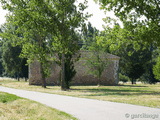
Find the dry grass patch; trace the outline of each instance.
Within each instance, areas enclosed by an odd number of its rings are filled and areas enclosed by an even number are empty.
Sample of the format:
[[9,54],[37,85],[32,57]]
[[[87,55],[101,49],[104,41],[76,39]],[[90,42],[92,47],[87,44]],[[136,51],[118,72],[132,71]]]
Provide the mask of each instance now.
[[56,94],[72,96],[86,98],[102,100],[107,101],[118,102],[132,104],[146,106],[151,107],[160,108],[160,84],[153,85],[145,84],[140,84],[134,85],[126,84],[118,86],[99,86],[101,87],[93,86],[72,86],[70,91],[61,91],[60,87],[56,86],[48,86],[47,89],[45,89],[40,86],[29,86],[28,83],[24,82],[7,82],[3,83],[3,81],[0,81],[1,82],[3,86],[15,88],[19,89],[23,89],[27,90],[43,92]]
[[14,96],[16,98],[14,99],[10,100],[3,103],[3,101],[0,102],[0,120],[76,120],[76,119],[65,113],[51,108],[36,102],[31,101],[26,99],[23,99],[19,97],[17,97],[13,95],[5,93],[1,93],[0,91],[0,98],[1,96],[2,95],[11,98]]

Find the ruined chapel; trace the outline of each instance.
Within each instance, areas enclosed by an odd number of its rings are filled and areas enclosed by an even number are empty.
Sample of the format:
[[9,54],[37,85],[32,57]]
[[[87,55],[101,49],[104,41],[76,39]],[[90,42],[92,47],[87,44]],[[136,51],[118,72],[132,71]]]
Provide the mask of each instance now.
[[[97,85],[98,83],[98,78],[88,73],[88,69],[89,69],[87,65],[85,64],[88,58],[91,53],[90,51],[81,51],[81,55],[80,60],[75,63],[74,66],[75,66],[76,74],[73,79],[71,83],[71,85]],[[119,61],[120,57],[111,54],[107,54],[107,57],[104,59],[108,59],[109,63],[109,65],[107,66],[102,74],[101,81],[100,85],[117,85],[119,81],[118,76]],[[38,61],[35,61],[29,65],[29,84],[32,85],[41,85],[41,80],[40,65]],[[52,62],[51,65],[51,73],[50,77],[46,79],[47,84],[50,85],[60,85],[60,71],[61,69],[56,63]]]

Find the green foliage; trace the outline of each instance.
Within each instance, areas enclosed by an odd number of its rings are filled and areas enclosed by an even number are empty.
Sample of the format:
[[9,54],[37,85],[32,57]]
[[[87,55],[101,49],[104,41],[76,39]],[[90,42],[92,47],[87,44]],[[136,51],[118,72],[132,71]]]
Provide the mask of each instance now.
[[[133,31],[135,32],[134,36],[138,37],[140,38],[135,40],[142,40],[145,42],[151,42],[149,43],[155,42],[155,44],[159,46],[160,45],[159,41],[160,35],[158,31],[160,31],[160,26],[159,22],[160,16],[160,12],[159,0],[150,0],[146,1],[142,0],[111,0],[113,1],[105,0],[94,0],[99,2],[103,9],[108,10],[113,10],[116,16],[124,23],[124,27],[129,31]],[[138,28],[139,29],[138,31],[134,31]]]
[[98,78],[99,82],[98,80],[98,85],[102,84],[101,83],[101,78],[102,74],[109,64],[109,60],[107,58],[107,53],[105,53],[100,45],[98,45],[95,41],[90,47],[89,45],[89,50],[91,50],[90,56],[88,58],[86,64],[89,68],[88,72],[90,73],[88,74],[91,74]]
[[107,25],[104,31],[102,31],[100,35],[96,37],[97,41],[98,44],[105,48],[106,48],[107,53],[108,52],[111,52],[118,51],[119,48],[126,46],[131,42],[129,40],[128,42],[127,36],[131,35],[130,32],[129,32],[124,29],[120,28],[120,26],[118,25],[116,25],[112,28],[111,28],[108,26]]
[[5,1],[5,0],[1,2],[4,3],[3,6],[5,8],[12,12],[13,13],[8,16],[8,25],[9,23],[13,26],[17,26],[17,27],[14,31],[14,33],[6,32],[8,33],[3,34],[3,37],[6,37],[7,34],[8,38],[8,39],[12,38],[15,45],[21,45],[22,47],[22,52],[21,57],[27,58],[30,62],[34,61],[35,59],[39,61],[41,65],[42,82],[42,86],[45,87],[46,87],[45,82],[45,78],[49,75],[48,60],[48,53],[49,49],[47,41],[47,37],[48,33],[46,28],[48,27],[49,29],[49,24],[47,20],[44,18],[47,18],[46,15],[47,5],[46,5],[48,1],[47,0],[45,4],[44,1],[33,1],[35,0],[28,1],[24,1],[22,2],[21,0],[13,1]]
[[3,69],[2,60],[2,44],[0,40],[0,74],[1,78],[3,75],[4,67]]
[[155,78],[155,75],[153,73],[153,69],[150,69],[142,75],[139,79],[141,82],[149,84],[155,84],[159,81]]
[[19,77],[23,77],[27,78],[28,76],[28,69],[26,65],[26,59],[20,58],[21,50],[22,52],[22,47],[18,45],[19,46],[14,46],[13,43],[14,38],[13,40],[13,38],[7,39],[9,38],[5,37],[4,36],[9,33],[12,34],[14,33],[15,27],[11,26],[13,25],[7,24],[3,24],[5,25],[1,26],[1,32],[0,36],[2,36],[3,40],[2,38],[1,45],[1,55],[2,59],[1,57],[2,64],[4,68],[5,71],[4,71],[3,75],[6,76],[13,77],[17,77],[19,80]]
[[[120,69],[121,73],[125,74],[132,79],[132,84],[134,79],[135,80],[139,78],[146,72],[148,68],[146,68],[147,64],[151,64],[149,62],[152,58],[151,53],[149,49],[150,48],[145,47],[144,48],[142,44],[141,43],[141,48],[140,49],[136,51],[133,46],[134,45],[131,45],[124,49],[119,49],[119,54],[121,58],[120,65]],[[131,52],[131,53],[129,56],[128,53],[129,53]]]
[[2,47],[3,51],[2,49],[3,53],[2,51],[2,58],[3,64],[5,71],[8,75],[13,76],[17,74],[18,75],[19,75],[21,71],[21,67],[22,59],[20,58],[19,57],[21,50],[21,48],[17,46],[18,47],[14,47],[10,44],[12,43],[8,41],[10,40],[6,41],[5,41]]
[[95,27],[94,28],[90,22],[89,22],[86,27],[86,28],[81,35],[82,37],[81,36],[82,41],[81,45],[82,43],[81,49],[84,50],[89,50],[91,45],[96,41],[96,36],[98,36],[99,32]]
[[[78,49],[78,38],[76,33],[76,29],[82,27],[84,23],[84,21],[90,16],[87,14],[83,14],[83,12],[86,8],[86,0],[84,3],[80,3],[76,6],[75,4],[76,0],[69,0],[53,1],[49,0],[45,1],[41,0],[37,1],[38,0],[23,1],[19,0],[15,1],[9,0],[1,0],[4,9],[6,9],[12,12],[13,13],[8,16],[8,22],[9,22],[14,25],[12,26],[17,26],[17,28],[14,32],[21,36],[17,36],[14,34],[7,33],[7,36],[11,37],[15,39],[14,43],[17,45],[22,45],[22,52],[21,56],[22,56],[28,59],[28,61],[38,60],[40,62],[41,66],[42,81],[44,88],[45,86],[45,78],[49,76],[49,64],[48,59],[55,53],[62,54],[61,64],[62,72],[62,83],[65,83],[65,56],[67,54],[74,54]],[[6,35],[2,36],[6,37]]]
[[155,76],[153,72],[154,67],[157,61],[156,60],[158,56],[159,53],[158,48],[152,45],[150,45],[150,47],[149,51],[145,51],[148,52],[148,57],[146,58],[149,58],[148,61],[145,66],[145,72],[141,77],[139,80],[145,83],[154,84],[158,82],[158,81]]
[[102,6],[103,6],[104,9],[110,10],[114,10],[115,14],[116,12],[117,17],[118,15],[121,16],[121,19],[126,19],[127,15],[133,12],[132,10],[134,9],[134,13],[135,12],[137,13],[137,17],[141,17],[139,16],[144,15],[147,19],[151,19],[158,20],[159,14],[159,1],[157,0],[152,1],[152,0],[145,1],[143,0],[139,0],[135,1],[131,0],[123,1],[125,0],[113,0],[111,1],[104,0],[100,1]]
[[141,75],[142,77],[142,75],[145,71],[144,67],[142,65],[137,63],[138,64],[133,64],[135,63],[131,64],[129,68],[128,69],[126,74],[127,74],[130,79],[131,77],[132,83],[132,84],[136,83],[136,79],[138,79]]
[[72,59],[74,59],[71,54],[66,54],[65,59],[66,57],[65,62],[65,67],[66,67],[65,71],[65,75],[66,75],[65,79],[68,89],[70,88],[70,83],[72,80],[72,79],[76,74],[76,72],[74,68],[74,60]]
[[3,75],[4,68],[3,68],[1,60],[0,61],[0,77],[4,76]]
[[[73,0],[72,1],[68,0],[62,0],[58,2],[56,1],[54,2],[54,6],[53,6],[56,13],[58,12],[58,14],[56,14],[56,21],[53,23],[56,25],[57,29],[57,31],[56,29],[58,35],[54,35],[54,42],[52,42],[52,45],[55,47],[52,49],[60,54],[62,54],[61,59],[61,81],[61,86],[62,90],[65,90],[69,88],[68,83],[68,82],[70,78],[67,80],[66,70],[68,66],[66,63],[68,61],[66,57],[68,54],[72,56],[73,55],[78,51],[78,38],[76,33],[76,29],[83,26],[85,19],[89,16],[82,13],[86,8],[87,7],[86,4],[79,3],[78,7],[76,7],[75,2],[77,1]],[[71,63],[70,65],[71,65],[68,69],[68,70],[70,69],[71,71],[70,67],[73,67]],[[52,14],[51,16],[53,16]]]
[[82,37],[83,35],[82,40],[83,40],[82,44],[83,44],[81,49],[84,50],[88,50],[90,51],[90,55],[87,59],[86,65],[87,65],[89,69],[88,68],[88,73],[95,76],[95,77],[99,79],[98,83],[100,86],[101,82],[101,77],[104,70],[105,70],[109,63],[107,59],[107,55],[104,50],[104,48],[101,43],[100,45],[98,42],[100,42],[97,39],[99,35],[100,32],[95,28],[90,24],[92,23],[88,23],[87,27],[86,25],[86,30],[83,32]]
[[[70,84],[72,80],[72,78],[76,75],[76,71],[74,67],[74,62],[78,61],[79,59],[79,57],[75,55],[71,54],[70,55],[69,53],[65,55],[65,83],[66,89],[70,89]],[[57,62],[61,67],[61,61],[60,63],[61,59],[62,59],[62,54],[57,55],[59,56],[59,58],[60,61],[58,61]],[[60,72],[60,80],[61,78],[61,70]]]
[[[137,32],[140,31],[141,27],[140,26],[133,30],[128,29],[127,27],[121,28],[119,24],[116,23],[116,20],[112,29],[110,26],[106,26],[105,30],[100,33],[103,35],[97,36],[97,40],[98,40],[97,42],[102,46],[106,48],[106,50],[112,53],[120,51],[118,50],[122,48],[124,49],[128,47],[128,46],[132,44],[133,46],[134,51],[139,51],[137,50],[141,49],[141,43],[142,45],[142,42],[144,47],[148,45],[148,43],[143,41],[139,35],[137,35]],[[110,23],[109,20],[111,19],[105,21],[108,23]],[[132,54],[131,50],[128,54]],[[111,20],[112,21],[115,19]]]
[[[152,73],[152,67],[144,67],[148,64],[152,64],[154,63],[150,62],[152,60],[152,56],[149,52],[150,47],[146,44],[150,43],[153,45],[158,46],[160,45],[159,41],[160,35],[158,31],[160,31],[159,16],[160,6],[159,8],[158,0],[153,1],[151,0],[147,1],[147,2],[142,0],[138,1],[128,0],[127,1],[121,0],[116,0],[110,1],[104,0],[102,1],[98,0],[104,10],[114,10],[115,14],[123,23],[124,28],[121,28],[117,25],[115,20],[110,18],[106,18],[105,21],[108,24],[112,22],[114,22],[115,26],[114,25],[113,29],[108,26],[107,26],[105,31],[103,32],[106,34],[104,37],[102,36],[97,39],[101,42],[98,43],[100,43],[107,48],[108,48],[108,51],[118,55],[121,57],[120,65],[121,73],[126,74],[134,79],[138,78],[139,77],[145,72],[144,76],[143,74],[143,80],[145,77],[145,81],[147,81],[151,83],[156,81]],[[132,45],[132,47],[129,51],[127,50],[130,45]]]
[[156,79],[160,80],[160,57],[158,57],[157,59],[156,66],[155,64],[153,68],[153,72],[154,74]]
[[0,102],[4,103],[11,102],[18,99],[22,99],[21,98],[15,95],[10,94],[6,93],[4,93],[0,92]]
[[127,76],[120,73],[119,74],[119,80],[123,82],[124,83],[131,81],[129,80],[131,79]]
[[[151,39],[153,38],[146,35],[146,36],[142,33],[146,33],[145,28],[139,23],[136,24],[140,26],[137,26],[134,30],[133,27],[128,28],[127,23],[122,29],[116,22],[116,20],[112,29],[108,26],[106,26],[106,29],[100,34],[104,34],[103,35],[97,36],[97,43],[106,48],[106,51],[117,55],[121,57],[120,62],[120,71],[121,73],[126,75],[132,79],[132,82],[143,75],[143,74],[148,72],[150,76],[150,80],[147,79],[149,78],[146,78],[146,81],[152,81],[154,82],[155,80],[153,75],[152,74],[152,67],[145,67],[149,65],[149,64],[153,64],[153,62],[151,62],[153,58],[152,57],[153,52],[156,48],[154,43],[150,45],[146,42],[144,42],[144,38]],[[108,18],[107,20],[106,18],[106,22],[109,23],[110,19],[112,22],[113,20]],[[153,45],[154,47],[154,48],[152,47]]]

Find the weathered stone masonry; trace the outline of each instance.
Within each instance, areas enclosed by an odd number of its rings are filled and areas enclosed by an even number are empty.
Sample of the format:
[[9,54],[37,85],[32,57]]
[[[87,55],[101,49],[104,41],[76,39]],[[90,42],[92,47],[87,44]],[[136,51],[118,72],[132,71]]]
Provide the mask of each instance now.
[[[73,79],[71,84],[74,85],[97,85],[98,83],[98,79],[92,75],[91,76],[88,72],[88,68],[89,69],[85,63],[87,58],[90,54],[90,52],[88,51],[81,51],[81,57],[79,61],[75,63],[75,68],[77,73]],[[109,64],[105,70],[102,75],[101,81],[101,85],[117,85],[119,81],[118,78],[119,58],[120,59],[119,57],[111,54],[107,54],[107,59],[110,61]],[[35,62],[31,63],[29,67],[29,84],[32,85],[41,85],[41,80],[40,65],[36,60]],[[60,83],[60,68],[55,62],[51,63],[51,76],[46,80],[48,85],[59,85]]]

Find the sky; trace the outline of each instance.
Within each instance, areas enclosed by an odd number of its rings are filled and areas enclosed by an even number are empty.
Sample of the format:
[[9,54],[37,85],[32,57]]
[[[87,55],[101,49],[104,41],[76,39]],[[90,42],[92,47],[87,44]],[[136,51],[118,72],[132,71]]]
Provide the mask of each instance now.
[[1,6],[1,3],[0,5],[0,24],[3,24],[4,23],[6,19],[5,18],[6,13],[7,15],[7,11],[3,10]]
[[[94,15],[92,16],[88,19],[90,23],[91,21],[92,26],[93,26],[100,30],[103,30],[102,24],[103,25],[105,24],[102,19],[106,17],[107,16],[114,17],[114,13],[112,12],[108,12],[106,16],[105,12],[102,10],[100,10],[100,6],[98,4],[94,4],[96,3],[92,0],[88,0],[88,7],[86,11],[86,12],[90,12],[89,13]],[[0,6],[0,24],[3,24],[4,23],[6,19],[5,18],[6,13],[7,15],[7,11],[6,11],[1,8],[1,4]]]

